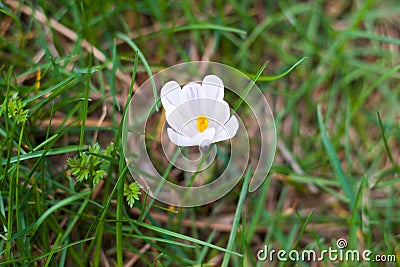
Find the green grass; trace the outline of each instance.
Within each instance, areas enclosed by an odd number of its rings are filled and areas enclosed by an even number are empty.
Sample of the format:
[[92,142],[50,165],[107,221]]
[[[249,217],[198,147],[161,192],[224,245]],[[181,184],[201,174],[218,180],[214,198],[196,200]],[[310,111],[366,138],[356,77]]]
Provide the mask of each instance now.
[[[259,262],[256,253],[266,245],[272,249],[299,250],[336,248],[336,241],[341,237],[348,241],[348,249],[370,250],[375,254],[396,255],[398,261],[391,266],[400,266],[400,149],[400,19],[400,3],[394,0],[374,1],[218,1],[133,1],[7,1],[0,2],[0,265],[11,266],[291,266],[312,266],[311,262]],[[192,60],[208,60],[227,64],[247,74],[265,94],[274,113],[279,143],[273,166],[266,180],[254,194],[247,192],[251,168],[231,193],[213,203],[195,208],[173,208],[152,199],[143,191],[131,210],[123,195],[124,185],[133,182],[122,153],[122,123],[131,95],[151,74],[175,64]],[[68,158],[82,159],[90,155],[89,169],[100,168],[105,177],[96,186],[90,171],[87,180],[79,183],[66,162]],[[159,161],[163,176],[181,176],[180,171]],[[239,100],[235,106],[244,121],[249,121],[247,106]],[[95,154],[88,151],[97,142],[102,150]],[[339,266],[355,266],[353,262],[334,262]],[[377,262],[362,262],[363,266],[377,266]],[[321,266],[333,266],[326,258]]]

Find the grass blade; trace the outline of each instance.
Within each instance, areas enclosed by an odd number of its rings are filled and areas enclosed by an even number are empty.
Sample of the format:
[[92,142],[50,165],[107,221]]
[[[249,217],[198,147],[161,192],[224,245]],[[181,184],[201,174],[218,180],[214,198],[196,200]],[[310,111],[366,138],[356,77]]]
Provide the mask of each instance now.
[[395,168],[398,169],[399,169],[399,166],[394,159],[392,154],[390,150],[388,145],[387,140],[385,133],[385,129],[384,129],[380,114],[381,113],[377,112],[377,115],[380,128],[382,135],[382,137],[384,144],[386,150],[390,161]]
[[229,250],[212,244],[201,240],[184,235],[171,231],[158,227],[152,225],[137,221],[134,221],[135,224],[142,227],[167,235],[182,239],[191,242],[195,243],[215,249],[226,253],[235,255],[239,256],[243,256],[242,254],[235,252]]
[[71,203],[82,198],[84,198],[89,195],[90,191],[84,191],[80,193],[78,193],[60,201],[56,204],[51,207],[45,212],[41,215],[33,225],[33,227],[31,231],[31,235],[34,235],[36,231],[46,218],[52,213],[58,209]]
[[71,83],[75,81],[76,80],[76,76],[74,75],[72,75],[70,76],[58,83],[52,86],[47,89],[42,91],[39,93],[33,95],[33,96],[26,99],[22,101],[22,103],[27,104],[49,93],[69,83]]
[[[273,76],[258,76],[260,77],[256,80],[260,82],[272,81],[280,79],[284,77],[294,70],[297,66],[304,62],[307,58],[308,57],[304,57],[299,60],[287,70],[284,72],[280,74]],[[253,75],[249,74],[246,74],[251,78],[253,78]]]
[[340,162],[339,158],[338,158],[334,148],[327,134],[326,129],[322,117],[321,111],[321,107],[318,105],[317,111],[318,123],[321,134],[322,141],[326,151],[328,155],[329,160],[333,168],[335,176],[338,181],[340,186],[350,203],[350,208],[353,209],[355,199],[355,195],[351,181],[349,181],[345,174]]
[[115,85],[115,81],[117,66],[117,59],[116,44],[116,40],[114,39],[112,51],[112,68],[111,72],[110,91],[113,99],[114,105],[116,105],[119,112],[121,110],[119,103],[116,98]]
[[24,262],[25,261],[30,260],[30,262],[34,262],[40,259],[59,252],[70,247],[78,245],[91,240],[95,238],[93,237],[89,238],[88,238],[77,241],[66,245],[51,251],[40,255],[37,255],[29,257],[14,259],[9,261],[1,262],[0,265],[4,265],[6,266],[12,263]]
[[238,100],[234,106],[232,110],[232,114],[236,112],[243,102],[246,97],[257,81],[260,76],[267,66],[268,65],[268,61],[266,61],[258,71],[252,80]]
[[357,238],[358,225],[360,225],[360,216],[358,212],[358,207],[363,191],[365,182],[368,176],[364,176],[359,186],[355,200],[355,203],[353,208],[351,211],[350,225],[349,229],[350,229],[349,239],[349,243],[352,249],[357,249],[358,245]]
[[[47,156],[63,154],[73,152],[84,150],[88,149],[88,146],[85,145],[81,146],[77,145],[79,146],[70,146],[58,148],[50,149],[46,154]],[[22,161],[30,159],[35,158],[41,157],[46,151],[47,150],[40,150],[38,151],[30,152],[19,156],[19,159],[18,156],[11,157],[10,162],[10,163],[14,163],[18,161]],[[1,163],[2,165],[6,165],[6,161],[4,158]]]
[[155,105],[156,111],[159,111],[159,102],[157,102],[158,97],[157,90],[153,77],[151,69],[144,55],[135,43],[126,35],[122,33],[117,33],[117,36],[126,42],[129,46],[136,51],[137,51],[138,55],[141,60],[148,75],[152,85],[155,102]]
[[242,36],[246,35],[247,33],[246,31],[232,27],[214,24],[208,23],[201,23],[197,24],[191,24],[170,28],[172,29],[168,29],[165,31],[160,31],[163,33],[168,33],[185,31],[192,30],[213,30],[225,32],[230,32],[238,34]]
[[[293,249],[295,249],[300,241],[306,229],[306,228],[310,221],[314,213],[314,209],[311,210],[311,211],[304,222],[300,231],[298,235],[296,240],[292,246]],[[301,218],[300,214],[299,216],[298,214],[299,219]]]
[[132,234],[128,234],[124,236],[126,236],[134,238],[146,240],[153,241],[157,241],[159,242],[171,244],[184,247],[193,248],[197,248],[200,246],[187,244],[181,242],[173,241],[175,240],[170,240],[162,238],[157,238],[157,237],[141,235]]
[[62,233],[59,233],[56,240],[53,245],[53,247],[50,252],[46,260],[45,267],[49,266],[49,265],[54,254],[60,242],[62,237]]
[[[239,224],[245,197],[247,193],[249,185],[250,179],[252,177],[251,173],[252,169],[252,165],[250,165],[247,171],[241,191],[238,202],[231,230],[228,243],[227,248],[228,251],[232,251],[235,242],[237,231]],[[221,266],[224,267],[228,266],[231,254],[225,253],[222,264]]]

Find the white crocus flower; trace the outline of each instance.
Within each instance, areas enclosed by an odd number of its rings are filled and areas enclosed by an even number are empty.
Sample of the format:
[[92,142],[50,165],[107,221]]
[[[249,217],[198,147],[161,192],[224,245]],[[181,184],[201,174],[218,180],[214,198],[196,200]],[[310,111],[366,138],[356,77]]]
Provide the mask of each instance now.
[[171,81],[165,84],[161,90],[161,100],[166,113],[166,117],[169,127],[167,130],[168,136],[173,143],[179,146],[198,146],[205,147],[213,143],[230,139],[235,136],[239,126],[238,120],[234,115],[230,117],[230,109],[228,103],[223,100],[224,96],[224,88],[222,80],[218,77],[214,75],[208,75],[202,80],[202,85],[192,82],[184,86],[182,89],[176,81]]

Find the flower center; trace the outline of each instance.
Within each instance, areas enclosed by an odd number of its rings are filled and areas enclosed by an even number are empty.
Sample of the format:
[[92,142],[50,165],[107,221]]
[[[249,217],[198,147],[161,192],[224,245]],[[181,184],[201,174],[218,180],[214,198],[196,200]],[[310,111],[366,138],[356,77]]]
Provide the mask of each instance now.
[[197,121],[197,128],[199,132],[203,132],[204,130],[208,128],[209,121],[206,116],[202,115],[200,116],[198,116]]

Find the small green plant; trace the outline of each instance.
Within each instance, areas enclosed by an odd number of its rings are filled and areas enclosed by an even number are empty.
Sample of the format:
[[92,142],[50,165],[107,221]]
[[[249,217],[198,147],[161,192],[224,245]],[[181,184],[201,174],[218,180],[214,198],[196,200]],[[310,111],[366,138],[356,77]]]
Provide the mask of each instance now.
[[8,118],[10,118],[15,119],[18,124],[21,124],[26,121],[28,115],[28,111],[29,110],[25,109],[26,104],[22,103],[21,99],[19,98],[18,93],[15,93],[11,95],[7,104],[7,114]]
[[102,154],[103,152],[97,143],[93,146],[89,146],[89,152],[84,152],[77,156],[73,158],[68,158],[67,163],[68,161],[69,170],[71,174],[75,177],[78,182],[81,182],[91,177],[93,181],[93,185],[95,185],[104,177],[106,173],[103,167],[103,160],[99,157],[94,154]]
[[128,186],[126,183],[124,186],[124,196],[125,196],[129,206],[130,207],[132,208],[135,202],[135,200],[139,200],[139,195],[141,194],[140,190],[140,186],[135,182],[133,182]]

